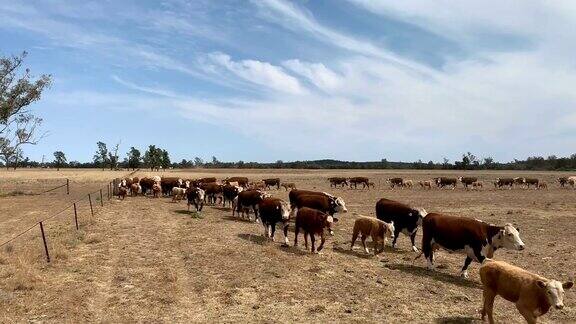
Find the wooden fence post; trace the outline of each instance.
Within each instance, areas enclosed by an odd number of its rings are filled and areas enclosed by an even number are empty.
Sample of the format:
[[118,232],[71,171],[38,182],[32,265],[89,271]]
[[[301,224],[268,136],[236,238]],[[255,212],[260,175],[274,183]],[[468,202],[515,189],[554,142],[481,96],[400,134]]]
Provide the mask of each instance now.
[[66,179],[66,186],[67,190],[66,188],[67,192],[67,194],[68,196],[70,192],[69,187],[69,179]]
[[107,188],[107,199],[110,200],[110,183],[108,183]]
[[100,195],[101,207],[105,206],[104,205],[103,200],[103,191],[104,190],[100,189]]
[[75,222],[76,230],[80,229],[79,228],[77,216],[77,207],[75,202],[73,205],[74,210],[74,214]]
[[91,194],[88,194],[89,202],[91,211],[91,215],[94,216],[93,205],[92,206]]
[[49,252],[48,250],[47,243],[46,239],[43,224],[41,220],[39,223],[42,237],[47,261],[49,264],[50,260]]

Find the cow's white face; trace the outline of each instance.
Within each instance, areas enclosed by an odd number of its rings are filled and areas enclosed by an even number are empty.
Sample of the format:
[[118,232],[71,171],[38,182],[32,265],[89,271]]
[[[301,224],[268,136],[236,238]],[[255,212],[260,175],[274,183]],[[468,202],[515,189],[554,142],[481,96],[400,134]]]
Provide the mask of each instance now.
[[392,223],[386,223],[387,231],[386,235],[384,236],[386,237],[393,240],[395,236],[394,235],[395,229],[394,222],[390,222]]
[[283,201],[282,200],[280,209],[282,220],[288,220],[290,217],[290,212],[291,210],[289,204]]
[[328,215],[326,221],[326,225],[328,229],[330,235],[333,236],[334,234],[333,230],[332,229],[332,224],[334,223],[334,219],[333,217]]
[[199,189],[197,189],[198,195],[199,200],[204,200],[205,196],[205,191],[202,189],[197,188]]
[[524,250],[525,245],[521,239],[519,234],[519,230],[509,223],[504,225],[504,228],[501,232],[502,241],[501,243],[504,248],[516,250]]
[[185,183],[185,188],[190,188],[190,182],[188,179]]
[[340,197],[337,197],[335,200],[335,206],[336,204],[335,211],[338,213],[345,213],[348,211],[345,204],[344,200]]
[[237,193],[239,193],[243,191],[244,189],[244,188],[240,186],[236,186],[235,188],[236,188]]
[[546,282],[541,280],[540,279],[537,283],[540,288],[545,290],[545,293],[549,303],[557,309],[562,309],[564,306],[563,302],[564,294],[564,290],[567,290],[573,287],[573,282],[562,283],[556,280],[550,280]]

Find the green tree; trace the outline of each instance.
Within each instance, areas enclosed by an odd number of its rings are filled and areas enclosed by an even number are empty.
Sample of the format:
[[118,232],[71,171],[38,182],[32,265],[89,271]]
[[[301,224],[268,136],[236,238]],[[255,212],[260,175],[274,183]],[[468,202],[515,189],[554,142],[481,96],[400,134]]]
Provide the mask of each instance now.
[[116,169],[118,162],[119,158],[118,155],[119,147],[120,143],[117,143],[114,147],[114,149],[113,150],[108,152],[108,160],[110,164],[110,170],[112,170]]
[[22,65],[27,53],[23,52],[18,56],[4,57],[0,57],[0,158],[6,162],[8,167],[11,162],[16,166],[18,161],[22,159],[23,153],[20,146],[27,144],[35,145],[43,138],[45,134],[37,135],[38,129],[43,120],[30,113],[29,105],[39,100],[43,91],[49,87],[51,83],[51,75],[42,75],[37,78],[32,76],[28,67],[22,71]]
[[54,163],[55,167],[56,165],[57,170],[59,170],[61,166],[65,165],[66,161],[66,159],[65,154],[61,151],[57,151],[53,153],[55,158]]
[[142,160],[141,153],[139,150],[134,147],[131,147],[128,153],[127,152],[128,160],[127,158],[128,167],[133,169],[131,170],[134,170],[140,167],[141,161]]
[[168,151],[166,150],[161,150],[160,154],[161,158],[161,165],[164,169],[168,169],[171,165],[171,163]]
[[194,163],[195,167],[202,167],[204,164],[204,160],[199,157],[195,157],[194,159]]
[[161,165],[162,167],[162,149],[158,148],[154,145],[149,145],[149,149],[145,152],[144,157],[144,162],[147,166],[151,168],[151,170],[158,169]]
[[101,166],[103,171],[105,169],[106,165],[110,162],[109,157],[109,153],[106,144],[100,141],[98,142],[97,143],[97,150],[93,158],[94,163]]

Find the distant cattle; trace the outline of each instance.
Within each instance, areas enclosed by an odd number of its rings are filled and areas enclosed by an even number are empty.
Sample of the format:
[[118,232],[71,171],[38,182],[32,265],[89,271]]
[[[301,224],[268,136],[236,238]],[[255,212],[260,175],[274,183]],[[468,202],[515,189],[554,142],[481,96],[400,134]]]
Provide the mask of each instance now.
[[296,189],[296,187],[295,183],[289,182],[291,183],[289,183],[284,182],[280,185],[285,188],[286,192],[287,191],[290,189]]
[[530,187],[532,184],[534,187],[534,189],[537,189],[539,184],[540,180],[536,178],[525,178],[524,181],[527,188],[531,188]]
[[365,177],[353,177],[349,179],[349,185],[351,188],[353,185],[356,190],[358,185],[358,184],[362,184],[362,188],[368,188],[369,186],[369,178]]
[[373,182],[368,182],[368,187],[376,188],[375,187],[375,183]]
[[561,310],[564,306],[563,300],[564,294],[564,290],[569,290],[574,286],[572,281],[562,283],[556,280],[548,279],[502,261],[488,260],[480,267],[480,276],[483,288],[483,305],[481,310],[482,320],[488,315],[489,324],[494,324],[493,313],[493,306],[495,297],[499,295],[503,298],[515,304],[518,310],[528,323],[536,323],[538,317],[547,313],[552,306]]
[[513,186],[515,182],[516,181],[512,178],[497,178],[494,184],[496,188],[498,188],[500,189],[507,186],[511,190]]
[[432,181],[428,180],[424,180],[426,181],[420,181],[418,182],[421,188],[426,189],[431,189],[432,187]]
[[537,189],[547,189],[548,187],[546,182],[542,181],[541,180],[538,184]]
[[404,179],[402,185],[403,188],[409,188],[409,189],[413,188],[414,185],[413,180],[408,179]]
[[562,188],[564,187],[566,187],[564,186],[568,184],[568,177],[561,177],[557,178],[558,183],[559,183]]
[[[369,235],[372,240],[374,248],[374,254],[376,255],[384,250],[385,242],[387,238],[393,239],[395,230],[393,223],[386,223],[376,218],[364,216],[361,216],[356,219],[354,224],[351,245],[350,249],[352,250],[359,234],[360,234],[363,247],[366,253],[369,254],[369,251],[366,245],[366,239]],[[382,248],[378,249],[379,245]]]
[[347,178],[341,177],[332,177],[328,179],[331,187],[337,187],[339,184],[342,188],[343,187],[349,184]]
[[434,179],[437,186],[437,187],[441,188],[441,189],[445,187],[452,187],[452,189],[455,189],[457,185],[458,180],[455,178],[442,177],[438,177]]
[[280,189],[280,179],[278,178],[270,178],[268,179],[263,179],[262,181],[264,182],[266,190],[272,187],[277,187],[275,188]]
[[[294,246],[297,247],[297,240],[301,229],[304,233],[305,245],[306,251],[308,248],[308,236],[310,236],[311,244],[311,253],[319,253],[323,248],[325,241],[324,229],[327,229],[332,236],[333,234],[332,225],[335,220],[328,214],[312,208],[303,207],[298,210],[295,221],[295,233]],[[315,235],[320,235],[321,242],[316,251],[315,247]]]
[[225,183],[236,182],[238,183],[238,185],[244,188],[247,188],[249,181],[250,180],[246,177],[229,177],[224,180]]
[[423,229],[422,246],[422,251],[428,261],[428,268],[433,270],[434,250],[442,248],[450,252],[461,252],[467,255],[463,266],[461,270],[461,276],[468,277],[467,269],[471,262],[474,261],[481,263],[487,258],[492,258],[493,254],[497,249],[502,248],[517,250],[523,250],[525,246],[520,237],[518,229],[509,223],[502,226],[493,225],[479,220],[463,217],[452,216],[435,213],[429,213],[423,220],[422,225]]
[[394,238],[392,244],[394,248],[400,232],[410,237],[413,251],[417,252],[418,250],[415,244],[415,239],[418,227],[422,224],[422,218],[426,216],[427,212],[423,209],[414,208],[402,203],[384,198],[382,198],[377,202],[375,207],[376,211],[376,217],[385,222],[394,224],[395,231],[394,232]]
[[233,217],[235,210],[238,214],[243,216],[245,211],[249,220],[250,218],[249,213],[250,209],[254,212],[255,216],[255,221],[259,220],[258,219],[258,204],[265,198],[270,197],[270,195],[262,191],[258,190],[247,190],[239,193],[235,200],[235,208],[233,208]]
[[573,187],[571,188],[575,188],[576,186],[576,176],[570,176],[569,178],[568,176],[567,183],[571,186]]
[[254,190],[264,190],[267,188],[265,182],[263,181],[257,181],[255,182],[250,182],[247,186],[247,188]]
[[196,187],[192,187],[187,189],[186,194],[187,200],[187,204],[188,212],[190,209],[190,205],[194,205],[196,209],[196,211],[201,211],[203,207],[204,204],[205,194],[204,190],[201,189]]
[[463,185],[465,189],[468,189],[468,186],[470,186],[474,183],[478,181],[478,178],[476,177],[459,177],[458,179]]
[[277,223],[281,222],[283,225],[284,241],[284,245],[288,246],[288,239],[287,235],[288,229],[288,222],[290,214],[290,208],[288,203],[280,199],[268,197],[261,200],[258,205],[259,216],[265,229],[265,236],[274,240],[275,228]]
[[389,183],[392,189],[395,187],[403,187],[404,180],[403,179],[403,178],[396,177],[394,178],[389,178],[385,181],[388,183]]
[[515,185],[521,187],[525,185],[526,181],[527,180],[523,177],[514,177],[516,178],[512,178],[514,186]]
[[478,189],[483,188],[483,182],[479,181],[476,181],[471,184],[471,185],[473,189]]

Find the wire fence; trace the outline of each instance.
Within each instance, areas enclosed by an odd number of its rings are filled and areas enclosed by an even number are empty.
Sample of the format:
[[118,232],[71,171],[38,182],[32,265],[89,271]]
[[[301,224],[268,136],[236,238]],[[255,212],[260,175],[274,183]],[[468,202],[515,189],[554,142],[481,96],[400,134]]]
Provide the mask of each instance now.
[[5,187],[7,186],[0,185],[0,196],[12,196],[24,194],[25,195],[40,195],[52,192],[58,189],[65,188],[66,194],[70,195],[70,180],[66,178],[64,182],[59,182],[63,179],[57,179],[58,185],[45,188],[40,188],[45,186],[47,181],[48,182],[52,180],[45,180],[47,179],[22,182],[17,186]]
[[[65,207],[54,213],[38,221],[24,230],[16,234],[5,242],[0,243],[0,248],[1,248],[17,240],[25,234],[38,227],[41,235],[46,261],[50,263],[50,252],[47,237],[45,225],[47,222],[63,215],[68,211],[73,211],[75,229],[79,230],[80,228],[78,220],[79,212],[79,204],[84,201],[88,201],[90,212],[90,216],[94,217],[97,211],[95,211],[95,204],[99,203],[100,207],[104,207],[104,192],[106,192],[106,197],[108,201],[114,196],[115,179],[107,183],[106,188],[102,187],[85,195],[83,195],[78,199],[72,202],[68,202]],[[57,187],[52,188],[42,193],[53,191],[66,186],[67,194],[69,194],[69,180],[66,178],[66,183]],[[127,178],[139,171],[138,170],[130,172],[122,178]]]

